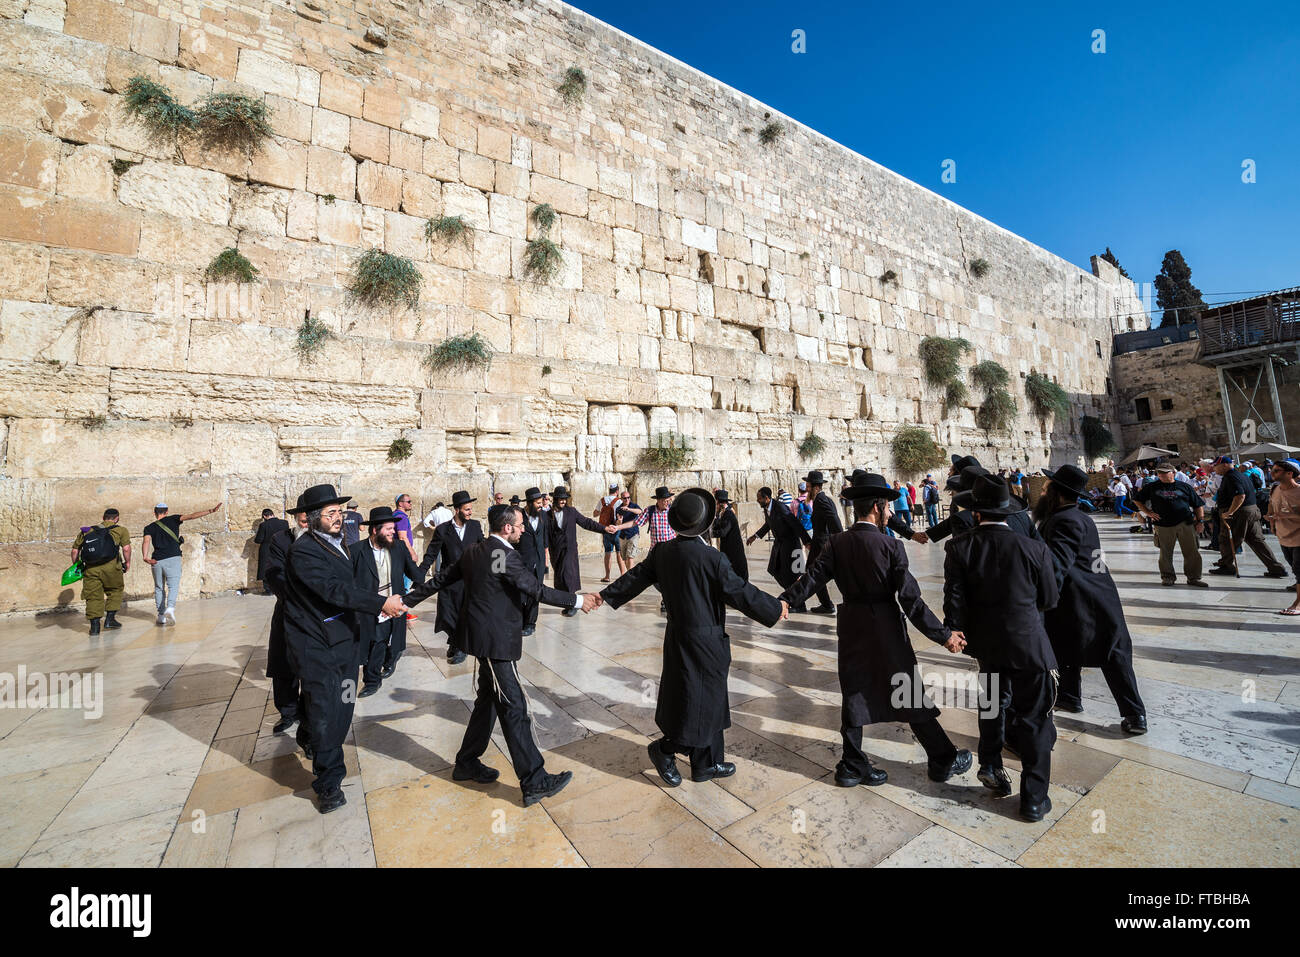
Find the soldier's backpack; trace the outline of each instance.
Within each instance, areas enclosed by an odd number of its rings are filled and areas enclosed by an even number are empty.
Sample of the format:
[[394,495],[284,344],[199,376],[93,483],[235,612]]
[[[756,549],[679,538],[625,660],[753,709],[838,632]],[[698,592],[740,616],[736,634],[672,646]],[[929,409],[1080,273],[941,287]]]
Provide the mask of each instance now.
[[85,533],[78,557],[83,567],[88,568],[104,564],[118,558],[118,547],[113,538],[111,527],[96,526]]

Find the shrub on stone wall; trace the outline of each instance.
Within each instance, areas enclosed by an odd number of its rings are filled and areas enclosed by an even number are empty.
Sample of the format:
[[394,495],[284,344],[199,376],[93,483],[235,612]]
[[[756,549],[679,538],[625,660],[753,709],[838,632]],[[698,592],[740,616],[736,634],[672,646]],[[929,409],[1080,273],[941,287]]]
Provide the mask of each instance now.
[[904,425],[896,432],[891,445],[894,462],[900,473],[912,474],[938,468],[947,464],[947,451],[938,445],[929,431],[921,426]]
[[827,445],[826,441],[812,431],[809,431],[802,440],[797,451],[802,460],[812,460],[823,453]]
[[880,278],[881,282],[886,284],[895,282],[897,278],[897,274],[894,270],[890,269],[884,271]]
[[250,154],[261,148],[263,141],[274,133],[270,123],[271,109],[263,99],[235,93],[212,93],[204,98],[197,111],[199,135],[205,147],[241,150]]
[[1026,378],[1025,393],[1030,407],[1039,418],[1045,421],[1049,417],[1054,415],[1060,419],[1069,414],[1070,406],[1069,397],[1063,388],[1045,376],[1033,371]]
[[298,330],[295,345],[295,350],[300,360],[306,363],[314,362],[318,353],[328,339],[332,338],[333,333],[325,323],[308,310],[305,314],[304,319]]
[[131,77],[124,92],[124,109],[129,118],[145,127],[151,141],[156,143],[170,140],[183,132],[193,130],[198,126],[199,118],[195,111],[179,103],[168,88],[143,76],[138,75]]
[[411,441],[405,437],[399,437],[391,442],[387,455],[387,461],[391,463],[397,463],[405,460],[411,457],[414,451]]
[[556,219],[556,213],[554,207],[548,203],[543,203],[534,207],[530,215],[539,230],[547,234],[554,224]]
[[409,259],[384,252],[376,247],[365,251],[355,262],[348,287],[348,293],[351,300],[368,306],[401,305],[413,309],[418,306],[422,277],[413,262]]
[[975,419],[977,425],[986,432],[1008,431],[1014,423],[1017,413],[1017,407],[1013,398],[1007,390],[999,387],[988,391],[976,412]]
[[768,146],[774,145],[785,133],[785,128],[784,124],[777,120],[773,120],[766,123],[759,131],[759,139],[762,144]]
[[431,218],[426,221],[425,230],[425,239],[436,240],[450,245],[459,242],[468,247],[471,227],[462,215],[444,216],[435,219]]
[[525,275],[541,282],[549,282],[558,272],[563,262],[563,258],[559,247],[546,236],[540,236],[528,241],[525,251],[524,268]]
[[970,272],[976,278],[981,278],[989,272],[991,268],[991,264],[984,258],[977,258],[970,263]]
[[689,467],[693,459],[695,450],[690,447],[687,437],[674,432],[669,432],[658,435],[656,443],[646,449],[642,456],[641,467],[650,472],[662,473],[681,470]]
[[572,105],[581,101],[587,89],[587,80],[585,72],[579,67],[574,64],[566,69],[561,82],[557,89],[566,103]]
[[228,247],[216,256],[205,269],[205,279],[209,282],[221,282],[230,281],[238,283],[252,283],[257,281],[259,270],[234,247]]
[[932,386],[942,387],[959,380],[960,370],[960,356],[971,349],[971,343],[963,338],[947,338],[936,336],[930,336],[923,338],[917,352],[921,361],[925,381]]
[[478,333],[467,336],[458,336],[450,338],[431,348],[421,362],[430,373],[444,372],[451,373],[465,372],[473,368],[489,368],[493,358],[493,352],[487,340]]
[[959,380],[954,380],[949,382],[945,388],[944,403],[946,410],[964,406],[969,400],[969,393],[966,385]]
[[1085,453],[1088,458],[1092,459],[1107,455],[1117,450],[1118,446],[1111,432],[1098,417],[1083,415],[1081,421],[1080,431]]
[[995,390],[1005,390],[1010,378],[1006,369],[994,360],[985,360],[975,365],[971,371],[971,381],[976,386],[987,396]]

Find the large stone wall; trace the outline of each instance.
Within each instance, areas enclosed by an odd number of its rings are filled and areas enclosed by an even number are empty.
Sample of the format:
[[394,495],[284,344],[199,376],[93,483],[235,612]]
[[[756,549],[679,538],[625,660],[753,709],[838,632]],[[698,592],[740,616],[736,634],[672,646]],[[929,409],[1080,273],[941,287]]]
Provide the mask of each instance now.
[[[1196,363],[1199,340],[1191,340],[1115,355],[1114,360],[1118,429],[1116,436],[1122,446],[1115,459],[1145,444],[1163,448],[1173,448],[1187,461],[1218,455],[1228,449],[1223,405],[1215,369]],[[1136,402],[1143,398],[1148,400],[1151,416],[1150,420],[1139,420]]]
[[[559,2],[153,2],[149,0],[0,0],[0,257],[0,568],[6,584],[0,610],[54,607],[76,598],[56,584],[74,532],[114,504],[136,537],[158,498],[186,511],[223,500],[226,509],[188,528],[186,593],[242,588],[252,576],[251,528],[264,505],[280,509],[310,483],[333,480],[368,506],[408,490],[422,511],[461,486],[479,495],[567,481],[586,510],[609,479],[631,481],[643,502],[658,483],[724,485],[746,503],[760,484],[792,486],[804,468],[892,467],[887,444],[901,423],[922,423],[944,445],[1009,465],[1079,458],[1078,414],[1112,415],[1106,389],[1113,316],[1133,312],[1133,286],[1094,259],[1094,276],[789,120],[774,146],[760,145],[758,131],[773,114],[761,104]],[[1053,376],[1075,399],[1070,421],[1044,426],[1024,413],[1010,434],[987,436],[974,426],[972,407],[950,410],[922,382],[916,346],[928,334],[963,337],[1008,368],[1023,411],[1021,379],[1033,369]],[[213,90],[262,96],[273,110],[274,140],[254,156],[152,140],[122,112],[124,87],[137,73],[164,83],[187,105]],[[413,259],[425,280],[418,310],[360,310],[343,293],[354,259],[372,245]],[[565,266],[551,284],[526,279],[522,259],[538,203],[553,204]],[[489,371],[430,377],[420,363],[433,343],[479,332],[497,353]],[[200,286],[205,265],[233,244],[262,272],[242,301],[227,301]],[[697,449],[691,472],[664,476],[636,472],[645,444],[664,430],[687,434]],[[307,309],[335,333],[314,363],[300,362],[292,346]],[[427,241],[427,218],[462,214],[474,228],[466,245]],[[580,105],[568,105],[555,89],[569,64],[585,69],[590,88]],[[795,448],[810,430],[829,444],[817,461],[800,462]],[[404,435],[415,452],[398,470],[385,461],[390,442]],[[135,594],[151,590],[139,562],[128,585]],[[976,258],[992,265],[983,279],[970,273]]]

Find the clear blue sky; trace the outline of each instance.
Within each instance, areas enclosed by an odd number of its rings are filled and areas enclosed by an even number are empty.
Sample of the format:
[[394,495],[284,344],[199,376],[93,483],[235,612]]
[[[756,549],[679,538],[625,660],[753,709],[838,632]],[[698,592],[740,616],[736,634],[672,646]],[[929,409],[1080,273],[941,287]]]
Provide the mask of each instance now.
[[[1151,282],[1167,249],[1180,248],[1208,302],[1240,297],[1211,295],[1300,285],[1300,2],[1070,3],[815,3],[577,0],[574,5],[1082,267],[1108,244],[1135,281]],[[957,183],[941,183],[941,164],[946,157],[957,161]],[[807,53],[790,52],[794,29],[807,31]],[[1256,183],[1243,184],[1241,163],[1248,158],[1256,162]],[[1106,53],[1092,53],[1093,29],[1105,29]]]

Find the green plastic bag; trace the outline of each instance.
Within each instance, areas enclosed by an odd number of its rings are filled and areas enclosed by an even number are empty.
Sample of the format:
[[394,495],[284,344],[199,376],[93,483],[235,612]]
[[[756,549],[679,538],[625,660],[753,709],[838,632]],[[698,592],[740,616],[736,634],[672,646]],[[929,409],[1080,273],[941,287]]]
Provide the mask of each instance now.
[[75,562],[67,568],[62,575],[61,584],[65,586],[75,583],[83,578],[83,567],[79,562]]

